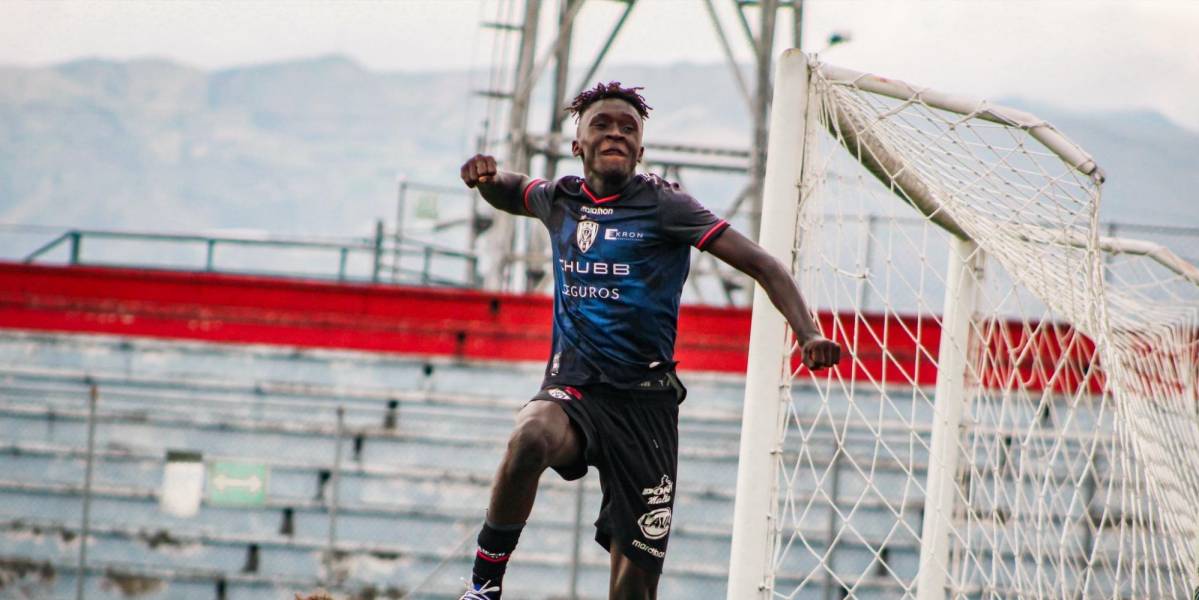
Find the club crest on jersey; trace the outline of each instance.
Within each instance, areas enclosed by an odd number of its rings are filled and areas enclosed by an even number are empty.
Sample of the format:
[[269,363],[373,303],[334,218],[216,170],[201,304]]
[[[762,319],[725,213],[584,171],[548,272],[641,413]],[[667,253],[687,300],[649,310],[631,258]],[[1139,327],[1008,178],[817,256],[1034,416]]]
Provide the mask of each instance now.
[[583,220],[578,222],[576,229],[576,242],[580,251],[586,253],[596,240],[599,228],[598,222],[587,220]]

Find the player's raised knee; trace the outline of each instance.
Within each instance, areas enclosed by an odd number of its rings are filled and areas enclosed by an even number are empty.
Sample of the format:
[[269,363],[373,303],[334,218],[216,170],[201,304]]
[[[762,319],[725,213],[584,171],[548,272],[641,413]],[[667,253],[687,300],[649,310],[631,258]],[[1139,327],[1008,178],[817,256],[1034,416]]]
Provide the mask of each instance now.
[[521,420],[511,433],[508,443],[509,462],[512,467],[522,471],[543,470],[548,467],[554,448],[555,433],[554,426],[548,419],[534,417]]

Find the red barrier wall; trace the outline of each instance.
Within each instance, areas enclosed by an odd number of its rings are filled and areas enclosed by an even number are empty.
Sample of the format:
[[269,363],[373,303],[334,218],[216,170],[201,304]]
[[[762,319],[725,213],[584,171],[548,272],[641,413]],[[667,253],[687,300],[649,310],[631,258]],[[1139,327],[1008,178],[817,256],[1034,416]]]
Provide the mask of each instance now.
[[[549,297],[234,275],[95,267],[45,266],[0,262],[0,328],[118,335],[361,350],[484,359],[544,361],[550,352],[552,302]],[[857,361],[844,361],[838,370],[849,378],[900,384],[933,385],[940,328],[932,317],[840,314],[820,314],[824,330],[856,354]],[[746,365],[750,322],[749,310],[687,306],[681,311],[676,353],[681,369],[743,373]],[[1054,387],[1075,385],[1084,378],[1093,350],[1088,342],[1065,327],[1029,332],[1017,324],[1005,324],[1002,335],[992,336],[992,344],[1030,345],[1036,349],[1017,365],[998,364],[986,376],[992,386],[1015,376],[1026,385],[1041,387],[1053,374],[1052,364],[1063,353],[1071,358],[1066,373],[1079,373],[1076,377],[1061,377]]]
[[[258,343],[508,360],[544,361],[548,356],[551,336],[552,298],[431,288],[299,280],[269,277],[92,267],[43,266],[0,262],[0,328],[106,334],[246,343]],[[690,306],[681,315],[677,357],[690,370],[744,371],[749,322],[748,311]]]

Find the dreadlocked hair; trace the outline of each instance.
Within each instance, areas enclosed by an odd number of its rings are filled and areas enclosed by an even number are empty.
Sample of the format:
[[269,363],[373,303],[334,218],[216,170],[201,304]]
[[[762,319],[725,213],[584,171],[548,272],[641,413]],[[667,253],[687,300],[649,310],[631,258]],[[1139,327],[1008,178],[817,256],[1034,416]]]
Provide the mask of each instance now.
[[638,91],[644,89],[643,87],[631,87],[627,88],[621,87],[620,81],[612,81],[607,83],[599,83],[593,88],[581,92],[566,109],[578,121],[589,106],[601,100],[611,98],[621,99],[631,104],[643,119],[647,118],[652,107],[646,104],[645,99]]

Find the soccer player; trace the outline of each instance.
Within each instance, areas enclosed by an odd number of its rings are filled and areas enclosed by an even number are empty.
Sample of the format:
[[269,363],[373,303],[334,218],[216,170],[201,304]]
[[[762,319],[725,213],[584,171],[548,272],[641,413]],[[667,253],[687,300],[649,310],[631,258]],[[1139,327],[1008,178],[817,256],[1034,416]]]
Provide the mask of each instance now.
[[540,476],[549,467],[568,480],[579,479],[594,465],[600,476],[602,501],[595,539],[611,553],[609,599],[654,599],[669,537],[676,487],[678,407],[687,393],[675,374],[674,347],[681,292],[689,270],[690,246],[708,252],[758,281],[795,331],[806,367],[820,369],[840,362],[840,346],[821,336],[788,270],[756,244],[734,230],[673,183],[634,171],[643,154],[643,125],[650,109],[638,90],[613,82],[582,92],[568,108],[578,121],[571,154],[581,159],[584,177],[566,176],[552,182],[499,170],[493,157],[476,154],[461,167],[461,179],[499,210],[540,220],[548,229],[552,247],[555,290],[552,348],[541,389],[520,411],[495,478],[485,522],[479,535],[471,585],[460,600],[499,600],[505,569],[532,508]]

